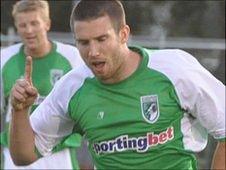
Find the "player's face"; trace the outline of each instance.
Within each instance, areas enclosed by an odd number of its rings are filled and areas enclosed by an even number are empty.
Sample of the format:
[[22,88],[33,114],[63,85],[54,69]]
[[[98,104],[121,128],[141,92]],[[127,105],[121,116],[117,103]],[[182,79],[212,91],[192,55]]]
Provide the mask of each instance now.
[[76,41],[77,46],[83,59],[90,69],[92,70],[96,77],[104,83],[113,83],[120,79],[120,75],[123,69],[124,65],[124,58],[122,54],[122,50],[126,43],[128,32],[127,34],[127,29],[123,28],[117,33],[114,29],[111,22],[110,18],[108,16],[104,16],[93,20],[83,21],[75,21],[74,26],[74,30]]
[[41,11],[30,11],[28,12],[24,12],[18,13],[15,17],[15,25],[20,36],[25,46],[28,50],[36,50],[42,48],[43,44],[48,40],[47,35],[47,31],[49,31],[50,27],[50,21],[45,21],[42,16],[41,13]]

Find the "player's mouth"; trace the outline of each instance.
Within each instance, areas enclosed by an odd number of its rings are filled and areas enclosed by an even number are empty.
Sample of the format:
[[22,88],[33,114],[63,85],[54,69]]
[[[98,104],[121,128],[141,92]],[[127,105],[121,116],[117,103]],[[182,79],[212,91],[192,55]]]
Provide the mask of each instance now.
[[93,70],[93,71],[98,73],[99,71],[99,73],[102,72],[106,63],[107,62],[101,61],[96,61],[91,63]]
[[29,41],[34,41],[36,38],[36,36],[29,36],[31,37],[26,37],[26,40]]

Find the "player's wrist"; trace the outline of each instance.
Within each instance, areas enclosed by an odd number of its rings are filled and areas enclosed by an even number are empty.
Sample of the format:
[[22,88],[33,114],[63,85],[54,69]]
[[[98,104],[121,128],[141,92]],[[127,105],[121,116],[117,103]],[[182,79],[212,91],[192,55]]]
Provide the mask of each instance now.
[[29,110],[30,106],[24,106],[24,104],[22,103],[14,103],[16,104],[12,104],[12,113],[19,112],[27,112]]

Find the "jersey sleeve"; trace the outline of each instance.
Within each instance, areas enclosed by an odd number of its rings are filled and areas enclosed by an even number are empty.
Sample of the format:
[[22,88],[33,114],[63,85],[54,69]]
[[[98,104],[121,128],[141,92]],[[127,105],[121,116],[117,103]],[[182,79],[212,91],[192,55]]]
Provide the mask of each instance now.
[[82,85],[87,75],[85,70],[77,71],[80,69],[74,69],[69,72],[58,81],[51,92],[46,98],[37,108],[30,116],[30,122],[33,130],[35,134],[35,144],[38,151],[43,157],[52,153],[55,146],[61,142],[63,138],[71,134],[75,123],[71,118],[68,113],[68,105],[71,98]]
[[2,78],[2,70],[0,74],[1,74],[0,87],[1,92],[0,90],[1,96],[0,95],[1,99],[0,97],[1,103],[0,102],[1,105],[1,109],[0,107],[1,111],[1,116],[5,110],[5,103],[4,94],[4,90]]
[[64,57],[68,60],[72,68],[75,68],[80,67],[80,66],[85,64],[81,57],[79,52],[77,48],[73,46],[68,44],[64,44],[60,42],[55,42],[57,45],[57,52],[58,52]]
[[5,113],[6,112],[5,97],[8,97],[6,96],[5,96],[5,92],[4,88],[6,87],[4,82],[3,79],[3,71],[7,62],[17,53],[18,53],[18,52],[22,45],[22,43],[19,43],[5,48],[3,48],[0,50],[1,56],[0,62],[1,66],[0,75],[1,76],[0,83],[1,102],[1,114]]
[[[154,62],[153,67],[157,68],[166,74],[174,85],[182,108],[187,112],[197,119],[200,123],[207,131],[210,134],[216,139],[225,139],[225,85],[214,77],[211,73],[204,68],[193,56],[184,51],[180,50],[166,50],[160,54],[159,53],[159,58],[155,57],[158,62]],[[168,55],[167,57],[163,54]],[[161,67],[157,64],[162,65]]]
[[67,101],[61,101],[59,97],[62,97],[58,94],[61,92],[58,82],[52,91],[42,103],[32,114],[30,118],[31,125],[35,133],[35,144],[39,152],[44,156],[45,156],[52,153],[51,152],[55,145],[57,145],[63,137],[68,135],[71,133],[73,126],[74,125],[72,120],[67,116],[66,105],[67,105]]

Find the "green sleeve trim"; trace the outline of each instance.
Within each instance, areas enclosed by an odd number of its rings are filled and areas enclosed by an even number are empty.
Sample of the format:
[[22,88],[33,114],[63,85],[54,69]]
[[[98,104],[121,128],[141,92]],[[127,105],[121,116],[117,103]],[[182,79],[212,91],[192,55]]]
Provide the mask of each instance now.
[[60,143],[54,147],[53,152],[54,153],[62,150],[66,148],[76,148],[81,146],[81,142],[82,138],[81,135],[80,135],[76,133],[73,134],[68,136],[64,138],[61,142],[62,143]]
[[71,161],[73,170],[79,170],[80,168],[79,169],[79,164],[77,159],[76,152],[75,148],[71,148],[69,149],[70,153]]
[[[71,160],[72,165],[73,169],[74,170],[79,170],[80,168],[79,169],[79,165],[76,155],[76,148],[81,146],[81,142],[82,138],[81,135],[77,134],[73,134],[71,135],[70,135],[64,138],[61,143],[60,143],[56,146],[54,147],[52,152],[55,153],[62,150],[66,148],[69,148]],[[40,153],[36,147],[35,148],[35,152],[38,158],[44,157],[40,154]]]
[[5,132],[1,132],[0,135],[1,140],[0,141],[1,146],[8,147],[9,146],[8,135],[8,131],[3,131]]
[[226,138],[219,138],[221,139],[216,139],[221,142],[225,142],[226,140]]
[[42,158],[43,157],[40,153],[36,147],[35,148],[35,154],[36,154],[38,158]]
[[5,126],[5,127],[4,131],[0,133],[0,138],[1,138],[0,142],[1,146],[8,147],[9,147],[9,124],[8,122]]

